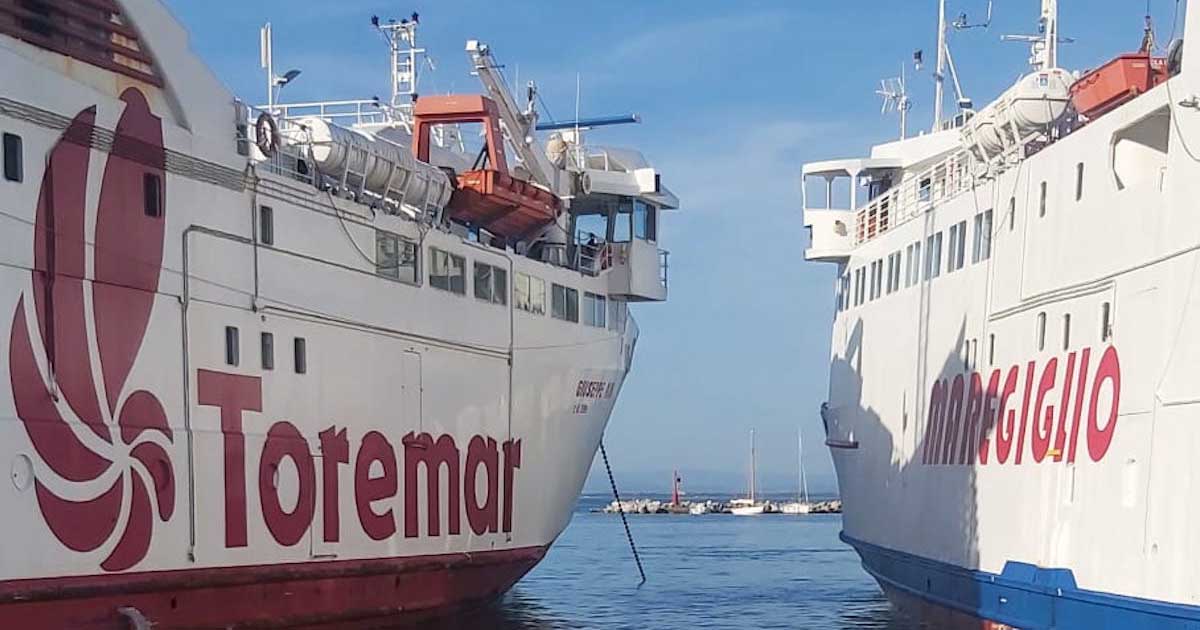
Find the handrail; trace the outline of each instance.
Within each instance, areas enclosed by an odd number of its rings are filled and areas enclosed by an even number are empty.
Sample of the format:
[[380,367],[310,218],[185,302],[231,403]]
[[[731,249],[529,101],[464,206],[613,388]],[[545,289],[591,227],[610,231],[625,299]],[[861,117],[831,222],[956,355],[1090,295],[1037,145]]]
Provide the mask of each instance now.
[[970,189],[974,182],[970,169],[973,158],[967,150],[959,150],[914,176],[904,178],[899,185],[894,186],[855,210],[855,245],[870,241],[881,234],[922,214],[935,204]]

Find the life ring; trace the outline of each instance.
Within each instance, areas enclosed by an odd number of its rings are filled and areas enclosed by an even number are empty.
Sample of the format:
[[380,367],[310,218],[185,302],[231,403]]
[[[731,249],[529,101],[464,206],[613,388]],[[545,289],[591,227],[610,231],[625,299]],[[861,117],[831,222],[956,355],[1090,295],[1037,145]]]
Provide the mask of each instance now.
[[270,157],[274,156],[278,149],[281,141],[277,123],[270,114],[263,112],[257,119],[255,125],[256,139],[255,141],[258,148],[265,156]]

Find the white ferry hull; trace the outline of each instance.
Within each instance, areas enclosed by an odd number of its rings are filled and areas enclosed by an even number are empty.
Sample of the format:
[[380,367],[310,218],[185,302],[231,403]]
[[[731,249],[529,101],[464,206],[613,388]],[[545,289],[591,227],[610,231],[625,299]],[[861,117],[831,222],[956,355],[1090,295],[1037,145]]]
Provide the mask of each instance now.
[[[1033,629],[1192,628],[1200,621],[1196,536],[1200,488],[1194,466],[1200,395],[1200,332],[1195,311],[1200,290],[1196,199],[1200,198],[1200,167],[1192,156],[1200,141],[1200,116],[1178,104],[1184,95],[1200,94],[1200,64],[1193,49],[1179,75],[988,178],[951,163],[925,183],[926,171],[904,174],[915,195],[877,215],[858,214],[858,242],[847,248],[832,345],[829,401],[822,414],[844,504],[843,540],[858,550],[864,567],[896,601],[936,622],[954,627],[1008,627]],[[1200,12],[1188,11],[1186,37],[1200,41]],[[934,274],[927,269],[931,246],[939,253]],[[925,250],[910,274],[913,244]],[[839,221],[855,213],[822,210]],[[909,144],[939,142],[935,133]],[[991,239],[975,240],[982,223]]]
[[[489,302],[471,289],[471,265],[483,264],[603,296],[610,279],[539,262],[325,194],[286,177],[253,171],[235,150],[232,99],[187,50],[187,36],[157,1],[129,0],[111,24],[136,24],[157,65],[175,72],[168,87],[156,86],[0,34],[0,131],[21,136],[24,172],[0,185],[0,461],[11,476],[0,488],[5,521],[0,546],[0,626],[17,628],[286,627],[394,620],[470,604],[502,593],[537,563],[568,523],[631,361],[638,330],[620,301],[598,325],[552,318],[548,306],[539,313],[515,308],[513,297]],[[374,252],[378,229],[417,243],[419,279],[407,283],[384,277],[362,250]],[[466,289],[444,292],[423,277],[432,247],[464,258]],[[272,207],[274,236],[264,243],[258,212]]]

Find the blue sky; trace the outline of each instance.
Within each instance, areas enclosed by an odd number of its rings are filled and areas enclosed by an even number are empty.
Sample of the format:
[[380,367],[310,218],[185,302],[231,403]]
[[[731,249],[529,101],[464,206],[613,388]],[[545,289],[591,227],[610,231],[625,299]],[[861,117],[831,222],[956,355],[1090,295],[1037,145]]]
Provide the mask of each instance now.
[[[666,490],[673,466],[696,488],[738,490],[744,483],[749,428],[757,429],[761,478],[768,490],[794,488],[797,427],[804,429],[807,468],[815,489],[832,489],[834,482],[817,411],[826,394],[834,267],[802,261],[807,239],[801,220],[798,173],[803,162],[865,154],[871,144],[894,138],[898,119],[881,116],[874,90],[919,48],[931,67],[936,46],[935,0],[832,2],[638,2],[616,3],[453,1],[419,2],[263,0],[245,3],[167,0],[192,34],[192,46],[236,94],[255,103],[264,100],[262,73],[258,66],[258,27],[268,19],[274,24],[276,69],[301,68],[304,74],[284,91],[285,101],[367,98],[387,94],[386,48],[369,26],[370,15],[400,18],[415,10],[421,14],[421,40],[435,58],[438,69],[423,78],[423,92],[480,91],[462,49],[467,38],[487,41],[510,73],[537,80],[552,115],[561,120],[574,115],[576,73],[581,74],[583,116],[638,112],[644,123],[594,132],[592,143],[639,147],[664,173],[663,181],[681,198],[683,209],[665,216],[660,230],[662,245],[671,251],[671,295],[668,303],[635,307],[642,334],[634,367],[610,425],[606,442],[620,481],[631,490]],[[1038,0],[998,0],[991,28],[953,33],[951,41],[966,92],[982,107],[1026,69],[1026,47],[998,41],[1001,34],[1032,32],[1038,12]],[[1062,0],[1060,33],[1077,41],[1061,47],[1060,66],[1082,70],[1139,45],[1145,2],[1141,0]],[[910,63],[911,132],[930,123],[933,85],[928,69],[913,75]],[[1171,31],[1175,0],[1151,0],[1159,38],[1165,45]],[[949,12],[983,20],[987,0],[951,0]],[[607,481],[594,474],[588,488],[601,489]]]

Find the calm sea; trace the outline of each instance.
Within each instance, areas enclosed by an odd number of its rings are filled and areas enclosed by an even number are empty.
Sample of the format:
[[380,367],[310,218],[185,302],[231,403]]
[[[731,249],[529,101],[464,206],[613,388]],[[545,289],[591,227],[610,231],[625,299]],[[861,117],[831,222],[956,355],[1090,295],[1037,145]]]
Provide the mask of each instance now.
[[583,496],[573,520],[540,565],[527,575],[503,600],[468,615],[422,627],[439,629],[473,628],[507,630],[646,628],[664,629],[723,628],[875,629],[916,630],[918,626],[893,614],[874,582],[862,571],[856,553],[839,541],[840,515],[734,517],[730,515],[630,515],[630,524],[649,580],[642,586],[618,516],[590,512],[608,502],[609,496]]

